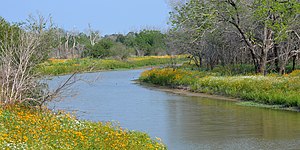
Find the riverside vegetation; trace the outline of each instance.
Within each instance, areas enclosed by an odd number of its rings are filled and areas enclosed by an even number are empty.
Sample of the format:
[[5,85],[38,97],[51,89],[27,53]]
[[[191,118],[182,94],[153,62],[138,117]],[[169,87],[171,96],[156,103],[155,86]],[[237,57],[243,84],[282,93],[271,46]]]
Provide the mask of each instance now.
[[[0,148],[21,149],[35,149],[39,148],[50,149],[91,149],[89,148],[102,149],[166,149],[166,146],[161,142],[159,138],[152,139],[145,133],[123,129],[113,123],[109,122],[105,123],[99,122],[82,121],[77,119],[71,115],[61,112],[55,113],[51,111],[16,105],[12,107],[0,107]],[[47,75],[57,75],[78,72],[97,71],[101,70],[122,69],[128,69],[140,67],[161,65],[170,63],[171,56],[146,56],[148,57],[134,57],[130,58],[126,61],[122,61],[113,59],[92,59],[88,58],[78,59],[51,59],[39,65],[38,72]],[[186,60],[185,56],[171,57],[175,59],[179,62]]]
[[0,148],[3,149],[103,149],[107,150],[112,149],[116,150],[119,149],[134,149],[138,150],[143,149],[150,149],[161,150],[166,149],[165,145],[161,142],[159,138],[152,139],[145,133],[123,129],[113,123],[109,122],[105,123],[101,122],[94,122],[79,120],[66,113],[62,112],[53,113],[52,111],[18,106],[7,106],[0,108]]
[[43,74],[48,75],[58,75],[71,73],[78,72],[89,72],[105,70],[122,69],[131,69],[143,67],[146,67],[162,65],[167,65],[172,63],[175,59],[177,63],[181,63],[187,60],[186,56],[184,55],[172,56],[164,55],[166,56],[153,56],[135,57],[131,57],[129,58],[125,61],[113,59],[95,59],[91,58],[73,59],[50,59],[44,63],[40,64],[37,70]]
[[[123,129],[117,125],[111,122],[104,123],[102,122],[94,122],[78,120],[71,115],[63,112],[54,112],[44,109],[42,110],[26,106],[15,105],[17,106],[1,107],[0,110],[0,148],[19,149],[39,149],[37,148],[50,149],[102,149],[166,149],[166,147],[159,138],[152,139],[145,133]],[[182,55],[183,56],[158,56],[132,57],[125,61],[113,59],[94,59],[90,58],[76,59],[50,59],[39,65],[37,71],[45,75],[57,75],[78,72],[82,72],[117,69],[130,69],[140,67],[170,64],[171,58],[176,59],[176,62],[182,62],[186,60],[186,56]]]
[[[91,31],[89,35],[81,34],[83,38],[79,38],[71,37],[62,30],[53,26],[51,18],[46,19],[42,16],[35,17],[31,16],[25,22],[12,24],[8,22],[0,16],[0,107],[0,149],[111,149],[166,149],[166,146],[158,139],[152,139],[145,133],[123,129],[114,123],[110,122],[105,123],[79,120],[69,114],[58,112],[54,112],[47,109],[45,104],[55,99],[65,93],[72,84],[76,82],[72,76],[56,89],[50,90],[47,85],[40,82],[49,74],[54,75],[71,73],[85,71],[93,71],[123,68],[131,68],[154,65],[166,64],[170,59],[163,56],[140,58],[127,58],[134,55],[130,46],[121,45],[120,42],[105,39],[100,43],[100,35]],[[151,41],[148,45],[146,41],[141,45],[132,44],[132,47],[136,48],[140,56],[157,54],[164,50],[163,45],[159,46],[160,42]],[[144,31],[132,38],[134,44],[136,39],[141,43],[142,38],[160,34],[160,32]],[[53,54],[60,54],[54,58],[73,58],[64,60],[58,59],[48,59],[54,57]],[[152,36],[152,38],[146,40],[153,40],[158,38]],[[119,60],[112,60],[107,58],[113,58]],[[64,34],[58,34],[61,30]],[[85,42],[78,44],[80,40]]]
[[[293,107],[300,108],[299,71],[295,70],[299,63],[300,50],[299,46],[300,38],[299,22],[300,3],[296,0],[283,1],[261,0],[249,1],[245,0],[207,1],[189,0],[172,4],[172,10],[170,16],[171,29],[164,33],[157,30],[142,30],[138,32],[130,32],[126,35],[120,34],[101,36],[99,31],[92,29],[90,25],[87,33],[70,31],[54,26],[51,17],[31,16],[24,22],[12,24],[0,17],[0,102],[2,106],[0,110],[0,135],[0,148],[23,149],[35,149],[42,145],[47,149],[91,149],[95,148],[110,149],[121,149],[124,144],[126,149],[151,149],[151,143],[154,149],[165,149],[164,145],[158,144],[143,133],[126,131],[108,124],[79,121],[71,117],[46,111],[17,106],[9,108],[3,106],[22,103],[34,105],[41,105],[54,99],[61,91],[53,93],[47,93],[47,87],[38,82],[47,75],[57,75],[78,72],[136,68],[146,66],[166,64],[169,59],[138,58],[141,56],[172,54],[189,54],[195,65],[200,69],[205,66],[213,71],[219,65],[227,66],[241,64],[251,64],[254,69],[245,73],[252,72],[260,75],[223,74],[219,72],[193,71],[189,67],[174,69],[155,69],[144,72],[140,79],[145,82],[170,86],[184,86],[195,92],[200,92],[227,95],[251,101],[267,104],[276,104],[285,107]],[[60,59],[54,59],[41,63],[51,57],[58,58],[69,58],[64,60]],[[289,72],[287,68],[292,63],[292,73],[286,76]],[[116,58],[124,61],[112,60],[108,58]],[[272,74],[275,70],[279,75]],[[133,55],[137,58],[127,58]],[[37,138],[30,132],[36,133]]]
[[179,88],[184,87],[193,92],[197,92],[230,96],[242,99],[242,100],[251,101],[264,104],[271,105],[281,105],[281,107],[296,107],[299,111],[300,105],[300,70],[296,70],[289,74],[282,75],[272,74],[266,76],[258,75],[235,75],[233,76],[223,75],[219,72],[196,71],[188,69],[182,67],[177,69],[169,68],[158,69],[154,69],[143,72],[140,78],[141,81],[155,84],[164,86],[175,87]]

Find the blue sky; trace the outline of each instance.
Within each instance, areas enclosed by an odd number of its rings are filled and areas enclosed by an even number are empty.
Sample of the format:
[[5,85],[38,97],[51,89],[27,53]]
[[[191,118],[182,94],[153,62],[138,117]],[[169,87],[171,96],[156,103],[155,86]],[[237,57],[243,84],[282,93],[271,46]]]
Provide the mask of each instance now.
[[16,22],[25,21],[29,14],[37,14],[37,12],[45,16],[51,15],[53,18],[56,25],[65,29],[70,30],[74,29],[81,31],[87,29],[89,22],[93,29],[99,30],[102,34],[122,33],[126,33],[130,31],[137,31],[144,28],[152,28],[164,30],[167,28],[168,14],[170,10],[166,0],[1,0],[0,11],[0,16],[11,22]]

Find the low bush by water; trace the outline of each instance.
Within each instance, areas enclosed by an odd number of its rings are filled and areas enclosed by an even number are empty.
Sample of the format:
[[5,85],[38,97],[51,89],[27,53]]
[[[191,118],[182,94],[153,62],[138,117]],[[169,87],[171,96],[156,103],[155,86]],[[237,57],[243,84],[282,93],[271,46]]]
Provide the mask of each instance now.
[[0,149],[101,149],[105,150],[130,149],[136,150],[145,149],[160,149],[158,150],[166,149],[165,145],[161,143],[160,138],[151,139],[147,134],[135,131],[130,131],[122,128],[109,122],[108,123],[84,121],[80,121],[68,114],[62,112],[58,113],[54,113],[50,111],[18,106],[10,107],[0,108]]
[[277,76],[279,75],[260,76],[262,75],[236,76],[221,76],[216,73],[186,70],[184,69],[176,69],[166,68],[164,69],[153,69],[145,72],[141,75],[140,80],[146,82],[166,86],[187,86],[191,91],[232,96],[246,100],[267,104],[274,105],[282,105],[286,107],[296,107],[300,108],[300,81],[299,70],[294,71],[289,75]]

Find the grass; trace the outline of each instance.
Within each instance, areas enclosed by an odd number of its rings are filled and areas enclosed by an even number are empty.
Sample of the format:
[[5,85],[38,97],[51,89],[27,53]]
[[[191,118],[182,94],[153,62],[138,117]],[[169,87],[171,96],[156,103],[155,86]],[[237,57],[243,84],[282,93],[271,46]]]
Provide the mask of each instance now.
[[[148,56],[144,57],[134,57],[127,59],[129,60],[124,61],[112,59],[94,59],[90,58],[76,59],[50,59],[44,63],[40,64],[37,70],[38,71],[42,74],[47,75],[55,75],[68,74],[76,72],[91,72],[104,70],[125,69],[131,69],[145,67],[163,65],[170,64],[171,62],[171,56]],[[186,56],[182,55],[180,56],[175,56],[175,58],[179,64],[187,60]]]
[[[71,115],[63,112],[59,112],[55,113],[49,110],[26,107],[16,105],[18,106],[2,107],[0,105],[0,149],[92,149],[115,150],[121,149],[140,150],[147,149],[161,150],[166,149],[166,147],[159,138],[153,139],[145,133],[123,129],[118,124],[110,122],[93,122],[82,120],[78,120]],[[86,72],[116,69],[129,69],[150,66],[155,66],[167,64],[170,64],[171,58],[170,56],[150,56],[148,57],[139,57],[129,58],[127,61],[123,61],[111,59],[92,59],[88,58],[80,59],[51,59],[39,65],[37,71],[45,75],[56,75],[67,74],[77,72]],[[176,58],[178,62],[182,62],[186,60],[186,56],[177,56]]]
[[162,69],[155,69],[147,71],[141,74],[140,81],[166,86],[178,87],[181,86],[187,86],[190,91],[230,96],[242,99],[243,100],[252,101],[258,103],[270,105],[281,105],[285,107],[295,107],[300,108],[300,70],[297,70],[288,75],[279,76],[274,74],[267,76],[253,75],[243,76],[239,75],[233,76],[221,76],[217,73],[208,72],[200,71],[196,71],[181,69],[175,69],[166,68]]
[[280,109],[283,108],[279,106],[281,105],[268,105],[254,102],[248,101],[244,101],[242,102],[238,102],[237,105],[244,106],[256,107],[265,108],[278,109]]
[[0,149],[101,149],[105,150],[130,149],[136,150],[147,149],[166,149],[165,145],[161,142],[159,138],[151,139],[147,134],[135,131],[130,131],[122,128],[109,122],[106,123],[100,122],[80,121],[68,114],[62,112],[54,113],[48,110],[43,110],[32,108],[17,106],[12,107],[0,108]]

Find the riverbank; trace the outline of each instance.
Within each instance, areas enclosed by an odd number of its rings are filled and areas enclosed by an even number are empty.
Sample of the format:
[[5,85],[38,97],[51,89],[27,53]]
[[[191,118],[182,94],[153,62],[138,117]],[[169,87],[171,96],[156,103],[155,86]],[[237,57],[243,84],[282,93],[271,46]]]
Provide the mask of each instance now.
[[238,102],[242,101],[241,100],[237,98],[223,96],[219,95],[215,95],[204,93],[199,93],[193,92],[188,89],[188,87],[176,86],[177,87],[167,86],[162,86],[155,84],[154,84],[147,82],[142,82],[139,80],[135,80],[135,84],[136,83],[142,86],[152,89],[158,89],[160,91],[176,94],[184,96],[195,97],[199,97],[215,99],[222,100]]
[[104,123],[102,122],[94,122],[77,120],[76,118],[71,115],[62,112],[54,113],[51,111],[25,107],[16,106],[12,107],[0,108],[0,148],[3,149],[166,149],[165,145],[163,145],[159,138],[155,139],[151,139],[147,134],[141,132],[125,130],[111,122]]
[[156,66],[164,65],[168,65],[172,63],[173,60],[177,63],[182,63],[187,60],[186,56],[185,55],[181,55],[179,56],[153,56],[137,57],[133,57],[126,59],[128,60],[105,59],[94,59],[90,58],[74,59],[50,59],[47,61],[39,65],[37,69],[37,71],[44,75],[58,75],[69,74],[77,72],[91,72],[111,70],[129,69],[133,69],[149,67]]
[[177,89],[185,89],[184,91],[192,92],[234,97],[242,101],[250,101],[247,103],[241,103],[241,105],[250,106],[256,106],[268,108],[281,109],[288,110],[299,111],[300,105],[300,88],[299,71],[295,71],[289,75],[281,76],[276,76],[272,75],[268,76],[260,76],[256,75],[248,76],[219,76],[214,73],[194,71],[181,69],[176,69],[166,68],[164,69],[154,69],[143,72],[140,78],[140,81],[150,83],[157,85],[164,86]]

